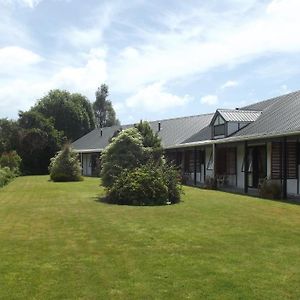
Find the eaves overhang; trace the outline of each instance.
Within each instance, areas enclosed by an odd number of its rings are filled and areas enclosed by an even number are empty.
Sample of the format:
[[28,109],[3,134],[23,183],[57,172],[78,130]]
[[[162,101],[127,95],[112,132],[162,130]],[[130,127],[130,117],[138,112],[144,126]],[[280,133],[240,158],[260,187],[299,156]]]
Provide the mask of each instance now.
[[251,141],[255,140],[266,139],[284,137],[299,135],[300,135],[300,130],[299,130],[294,131],[277,133],[265,133],[253,135],[242,136],[230,137],[222,139],[214,140],[207,140],[188,143],[174,145],[165,148],[166,150],[171,149],[185,148],[198,146],[202,146],[216,144],[232,143],[236,142]]

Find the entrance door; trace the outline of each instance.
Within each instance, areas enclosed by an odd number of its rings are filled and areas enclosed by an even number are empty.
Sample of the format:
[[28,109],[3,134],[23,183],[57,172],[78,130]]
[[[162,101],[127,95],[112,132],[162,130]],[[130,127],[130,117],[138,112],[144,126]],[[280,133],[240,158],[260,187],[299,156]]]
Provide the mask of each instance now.
[[261,181],[266,177],[267,173],[267,163],[266,150],[266,146],[251,146],[248,151],[249,155],[249,169],[248,174],[249,178],[248,182],[248,186],[254,188],[258,188]]

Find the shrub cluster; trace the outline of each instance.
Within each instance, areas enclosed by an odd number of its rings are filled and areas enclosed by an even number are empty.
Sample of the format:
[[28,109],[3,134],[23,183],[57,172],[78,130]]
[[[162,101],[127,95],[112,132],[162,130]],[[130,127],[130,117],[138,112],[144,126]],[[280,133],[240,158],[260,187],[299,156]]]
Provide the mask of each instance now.
[[3,167],[5,168],[0,168],[0,187],[2,187],[7,184],[16,176],[14,172],[9,169],[8,167]]
[[[131,128],[120,132],[105,149],[102,155],[102,183],[107,189],[107,199],[112,203],[120,204],[143,205],[158,205],[176,203],[180,202],[181,189],[179,173],[175,167],[166,163],[160,150],[160,141],[156,135],[154,135],[149,125],[145,123],[140,123],[139,128]],[[147,133],[147,139],[141,135]]]
[[21,160],[20,156],[15,152],[17,151],[10,151],[12,152],[7,152],[3,153],[0,157],[0,187],[2,187],[7,184],[14,178],[20,174],[20,168]]
[[161,165],[157,165],[152,162],[146,164],[131,170],[124,170],[117,179],[109,191],[109,201],[113,203],[120,204],[143,205],[161,205],[169,203],[178,203],[180,200],[181,186],[177,171],[173,166]]
[[80,181],[83,179],[81,175],[81,167],[80,163],[78,159],[78,155],[71,149],[70,145],[65,145],[62,150],[58,152],[56,156],[52,158],[49,167],[50,176],[51,180],[57,182]]
[[20,171],[21,159],[19,155],[18,155],[16,151],[12,151],[10,152],[4,152],[0,157],[0,167],[4,168],[7,167],[17,175],[18,175]]

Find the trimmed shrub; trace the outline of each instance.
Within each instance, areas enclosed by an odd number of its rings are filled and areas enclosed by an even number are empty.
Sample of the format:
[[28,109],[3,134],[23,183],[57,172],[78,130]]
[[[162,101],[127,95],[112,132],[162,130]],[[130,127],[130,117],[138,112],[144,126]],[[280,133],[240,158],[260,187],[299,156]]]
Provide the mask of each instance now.
[[15,176],[14,172],[7,167],[3,167],[5,168],[0,168],[0,187],[2,187],[10,182]]
[[143,154],[144,150],[142,142],[142,136],[136,128],[130,128],[120,132],[105,149],[102,154],[101,158],[102,168],[101,174],[102,182],[105,187],[110,188],[114,184],[115,180],[119,177],[123,170],[131,170],[139,166],[143,159]]
[[81,173],[81,166],[78,157],[77,153],[76,153],[71,149],[70,145],[65,145],[61,151],[54,157],[52,158],[49,166],[50,176],[51,180],[58,182],[79,181],[83,180]]
[[172,166],[163,165],[163,166],[152,163],[147,163],[147,164],[131,170],[124,170],[117,179],[110,190],[108,190],[108,199],[111,203],[133,205],[160,205],[180,202],[181,187],[179,184],[180,179],[177,170]]
[[10,152],[7,152],[3,153],[0,157],[0,167],[2,168],[7,167],[16,175],[20,174],[19,173],[21,161],[22,161],[20,157],[15,150]]

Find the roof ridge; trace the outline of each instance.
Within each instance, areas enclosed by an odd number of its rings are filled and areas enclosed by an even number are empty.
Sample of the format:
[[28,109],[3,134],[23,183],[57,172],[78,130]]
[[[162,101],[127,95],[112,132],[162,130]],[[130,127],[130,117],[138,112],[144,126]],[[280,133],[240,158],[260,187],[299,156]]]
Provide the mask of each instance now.
[[252,113],[258,113],[263,111],[261,110],[255,110],[239,109],[217,109],[217,111],[226,111],[237,112]]

